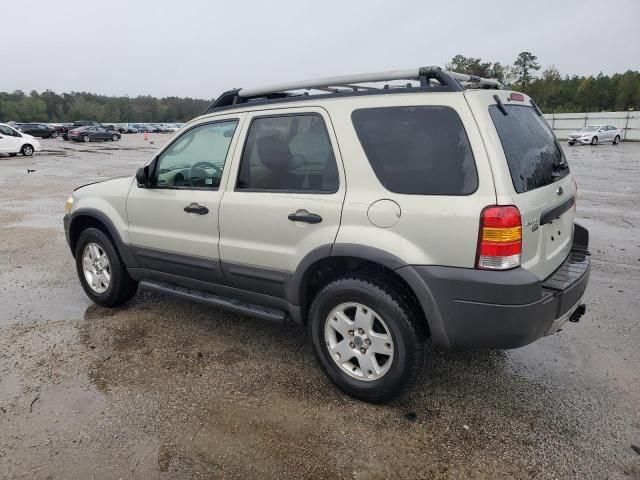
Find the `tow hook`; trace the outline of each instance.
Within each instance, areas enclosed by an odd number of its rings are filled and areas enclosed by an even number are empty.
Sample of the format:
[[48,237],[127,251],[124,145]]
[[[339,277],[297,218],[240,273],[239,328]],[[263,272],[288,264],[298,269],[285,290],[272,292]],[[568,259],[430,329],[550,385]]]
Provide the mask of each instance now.
[[581,317],[585,314],[586,310],[586,304],[580,304],[576,309],[571,315],[569,319],[569,321],[575,323],[579,322]]

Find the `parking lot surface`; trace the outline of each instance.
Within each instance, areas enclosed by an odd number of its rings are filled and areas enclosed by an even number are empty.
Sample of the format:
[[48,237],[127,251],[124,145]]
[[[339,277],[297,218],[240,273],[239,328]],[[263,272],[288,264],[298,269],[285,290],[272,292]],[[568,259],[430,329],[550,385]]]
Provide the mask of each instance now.
[[355,478],[640,479],[640,456],[631,447],[640,441],[640,144],[564,147],[579,188],[577,217],[591,231],[592,273],[586,296],[588,311],[579,324],[569,324],[559,333],[518,350],[455,352],[429,350],[421,379],[408,396],[385,406],[368,405],[345,396],[330,384],[314,361],[304,327],[282,326],[142,291],[125,308],[105,309],[92,305],[80,287],[62,229],[62,209],[65,198],[79,185],[112,177],[131,175],[169,136],[156,134],[145,142],[141,135],[124,136],[120,142],[70,144],[59,139],[41,141],[45,150],[31,158],[0,157],[0,479],[287,478]]

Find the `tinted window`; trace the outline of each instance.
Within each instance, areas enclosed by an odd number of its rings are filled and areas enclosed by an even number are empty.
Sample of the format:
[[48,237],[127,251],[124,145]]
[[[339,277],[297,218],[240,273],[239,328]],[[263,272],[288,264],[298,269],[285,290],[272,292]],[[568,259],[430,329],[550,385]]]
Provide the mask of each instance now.
[[0,133],[10,136],[14,136],[14,132],[11,128],[1,125],[0,126]]
[[229,147],[237,125],[237,119],[198,126],[187,131],[174,142],[160,155],[156,166],[152,183],[159,187],[177,187],[218,188],[220,183]]
[[430,195],[467,195],[476,191],[478,183],[476,167],[470,145],[460,118],[454,110],[448,107],[432,106],[418,106],[416,107],[390,107],[355,110],[352,115],[352,120],[361,144],[378,179],[386,189],[396,193]]
[[538,115],[532,107],[513,105],[504,105],[508,115],[504,115],[496,105],[490,105],[489,111],[499,136],[507,161],[515,190],[518,194],[548,185],[568,175],[569,169],[561,148],[551,129],[542,116]]
[[237,189],[335,192],[338,187],[338,173],[335,159],[325,124],[321,116],[313,114],[257,118],[252,122],[244,147],[237,185]]

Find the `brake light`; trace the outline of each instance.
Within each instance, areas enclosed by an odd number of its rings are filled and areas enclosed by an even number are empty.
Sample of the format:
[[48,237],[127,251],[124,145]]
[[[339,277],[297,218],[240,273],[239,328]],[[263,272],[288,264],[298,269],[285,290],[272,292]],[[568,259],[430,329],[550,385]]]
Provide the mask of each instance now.
[[520,265],[522,249],[522,235],[521,216],[516,206],[489,206],[484,208],[481,213],[476,265],[477,269],[504,270],[514,268]]
[[524,95],[520,93],[514,92],[513,91],[510,95],[510,100],[515,101],[524,101]]

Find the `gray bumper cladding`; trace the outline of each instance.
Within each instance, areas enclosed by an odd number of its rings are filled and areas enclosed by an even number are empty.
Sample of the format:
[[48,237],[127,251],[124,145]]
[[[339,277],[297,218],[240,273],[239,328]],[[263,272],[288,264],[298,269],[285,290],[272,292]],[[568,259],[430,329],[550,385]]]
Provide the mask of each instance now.
[[435,266],[407,266],[398,270],[416,293],[425,312],[434,344],[451,348],[515,348],[529,344],[547,333],[556,319],[566,315],[581,299],[588,283],[590,268],[590,256],[588,252],[588,231],[576,224],[572,250],[561,266],[551,275],[543,281],[533,274],[522,268],[500,272]]

